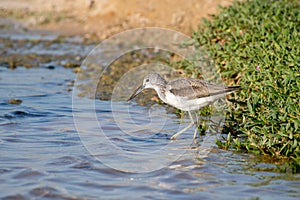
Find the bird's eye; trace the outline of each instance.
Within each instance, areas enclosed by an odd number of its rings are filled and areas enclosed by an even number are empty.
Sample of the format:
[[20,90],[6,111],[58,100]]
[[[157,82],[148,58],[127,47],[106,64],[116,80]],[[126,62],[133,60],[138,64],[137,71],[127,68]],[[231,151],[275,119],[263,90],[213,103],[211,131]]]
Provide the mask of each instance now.
[[146,83],[149,82],[149,79],[146,79],[145,81]]

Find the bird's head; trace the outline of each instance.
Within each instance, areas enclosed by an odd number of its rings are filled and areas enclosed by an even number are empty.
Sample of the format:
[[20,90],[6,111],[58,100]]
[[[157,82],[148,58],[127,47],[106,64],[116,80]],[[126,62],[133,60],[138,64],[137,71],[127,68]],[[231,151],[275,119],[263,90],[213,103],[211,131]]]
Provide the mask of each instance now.
[[149,88],[154,89],[156,90],[159,86],[164,85],[166,84],[166,80],[157,73],[151,73],[146,76],[145,76],[143,80],[143,84],[135,90],[133,94],[129,97],[128,101],[133,99],[134,98],[145,89]]

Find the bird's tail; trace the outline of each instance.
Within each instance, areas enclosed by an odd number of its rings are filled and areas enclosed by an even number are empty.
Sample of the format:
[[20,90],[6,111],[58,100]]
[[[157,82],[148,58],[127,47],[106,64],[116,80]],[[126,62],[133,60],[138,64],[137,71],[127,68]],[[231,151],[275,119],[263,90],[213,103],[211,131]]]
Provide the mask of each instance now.
[[241,89],[241,87],[239,86],[227,86],[225,89],[226,93],[230,93]]
[[216,86],[218,87],[213,87],[209,89],[210,96],[218,95],[222,94],[220,95],[226,95],[234,92],[240,89],[240,86]]

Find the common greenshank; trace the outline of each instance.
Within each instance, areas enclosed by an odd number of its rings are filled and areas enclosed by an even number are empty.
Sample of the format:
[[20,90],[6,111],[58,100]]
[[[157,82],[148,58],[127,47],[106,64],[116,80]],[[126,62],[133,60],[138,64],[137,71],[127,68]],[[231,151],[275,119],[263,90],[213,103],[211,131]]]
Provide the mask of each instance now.
[[[144,77],[142,85],[135,90],[133,94],[129,97],[128,101],[133,99],[145,89],[149,88],[154,89],[157,93],[160,99],[165,103],[184,111],[187,111],[192,122],[189,125],[172,136],[171,139],[174,139],[181,134],[190,128],[196,123],[198,123],[198,118],[195,122],[190,111],[198,110],[201,108],[211,104],[217,100],[239,89],[239,86],[228,86],[216,85],[208,83],[203,80],[191,78],[182,78],[167,82],[162,76],[157,73],[151,73]],[[197,135],[197,127],[194,133],[194,140]]]

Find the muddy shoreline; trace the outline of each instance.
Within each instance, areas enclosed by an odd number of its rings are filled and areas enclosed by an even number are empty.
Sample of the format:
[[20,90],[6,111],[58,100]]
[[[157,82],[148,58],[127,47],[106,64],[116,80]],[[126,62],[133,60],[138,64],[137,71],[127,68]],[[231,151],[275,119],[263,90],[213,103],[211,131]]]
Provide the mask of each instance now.
[[[37,0],[29,0],[25,2],[20,0],[4,0],[0,2],[0,33],[10,33],[34,31],[56,33],[65,36],[82,36],[88,39],[96,39],[101,40],[119,32],[134,28],[151,27],[158,27],[167,28],[190,35],[192,30],[196,30],[201,22],[201,18],[217,13],[219,5],[224,6],[229,6],[232,0],[191,0],[187,2],[182,0],[167,1],[152,0],[147,2],[139,0],[121,1],[123,0],[112,0],[108,1],[102,0],[76,0],[72,1],[58,0],[49,1]],[[9,18],[10,22],[6,21]]]
[[[64,63],[55,63],[67,67],[78,67],[88,52],[86,51],[72,51],[72,44],[82,44],[82,46],[88,46],[87,49],[91,49],[102,40],[108,38],[117,33],[135,28],[150,27],[158,27],[171,29],[191,36],[192,30],[196,30],[203,17],[208,17],[218,11],[218,6],[228,6],[233,0],[191,0],[187,2],[182,0],[176,0],[171,2],[165,1],[152,0],[146,3],[140,0],[132,0],[128,1],[114,0],[109,1],[101,0],[76,0],[72,1],[58,0],[54,0],[50,2],[41,0],[30,0],[26,1],[18,0],[4,0],[0,2],[0,63],[10,68],[14,68],[18,66],[35,67],[42,63],[49,63],[45,65],[51,65],[51,60],[64,60]],[[65,53],[57,55],[53,54],[58,46],[64,43],[70,47],[69,51],[65,48]],[[36,53],[33,49],[38,49],[43,53]]]

